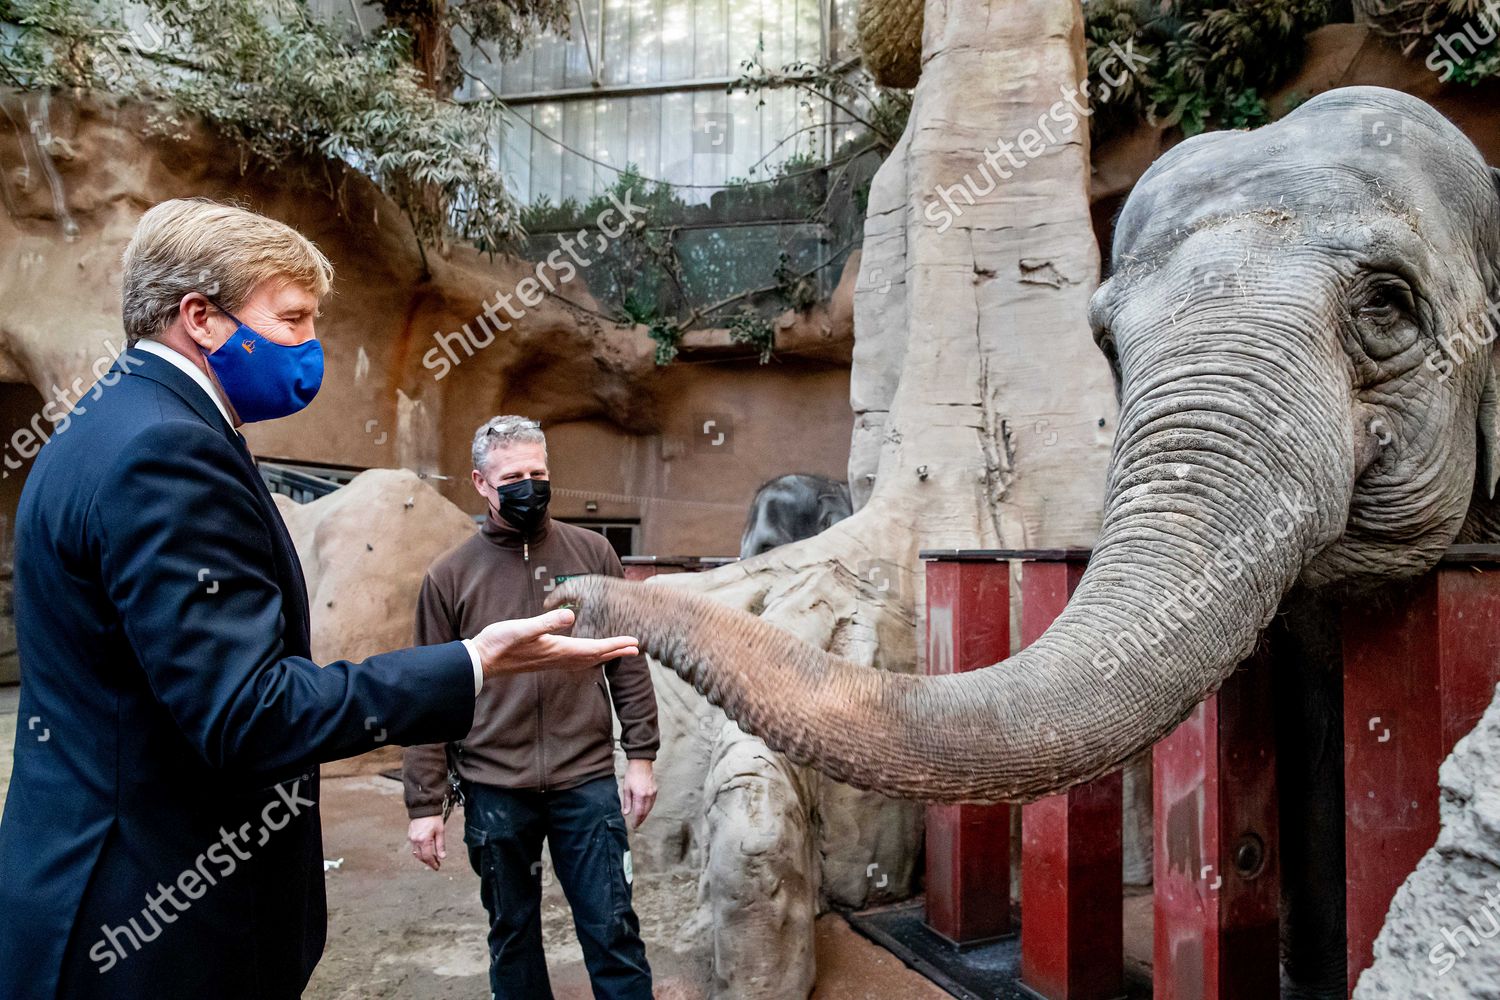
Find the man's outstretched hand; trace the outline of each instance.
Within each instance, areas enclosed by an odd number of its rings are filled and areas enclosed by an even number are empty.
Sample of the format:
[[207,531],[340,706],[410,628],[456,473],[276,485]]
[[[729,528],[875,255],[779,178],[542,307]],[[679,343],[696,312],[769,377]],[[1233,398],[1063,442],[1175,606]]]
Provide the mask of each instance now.
[[563,635],[574,624],[574,613],[568,609],[557,609],[532,618],[497,622],[483,629],[474,638],[486,678],[505,674],[554,669],[581,669],[621,657],[638,654],[638,640],[630,635],[600,639],[584,639]]

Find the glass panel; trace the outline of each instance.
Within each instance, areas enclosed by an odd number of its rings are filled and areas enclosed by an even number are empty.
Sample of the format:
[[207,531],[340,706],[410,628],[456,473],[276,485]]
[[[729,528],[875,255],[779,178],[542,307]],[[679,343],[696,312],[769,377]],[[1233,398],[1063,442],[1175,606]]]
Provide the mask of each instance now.
[[661,171],[657,176],[661,179],[673,184],[692,184],[695,129],[692,95],[687,93],[671,93],[661,96]]
[[730,74],[739,75],[741,61],[755,57],[760,37],[760,0],[727,0],[729,29],[728,33]]
[[662,0],[631,0],[632,13],[629,55],[630,62],[629,81],[633,83],[653,82],[660,79],[661,69],[661,38]]
[[595,130],[595,154],[598,159],[616,169],[596,168],[596,193],[614,185],[619,177],[619,171],[626,167],[628,151],[628,128],[627,101],[622,99],[596,101]]
[[503,93],[523,93],[535,90],[535,77],[536,45],[526,45],[517,57],[505,64],[498,89]]
[[571,16],[571,38],[567,44],[565,77],[566,85],[572,88],[590,86],[593,78],[589,57],[589,48],[584,41],[586,33],[590,45],[598,45],[598,11],[601,0],[579,0],[586,23],[581,25],[576,5]]
[[751,171],[764,152],[761,128],[762,110],[759,106],[761,95],[753,92],[747,93],[742,91],[729,95],[728,106],[734,122],[735,147],[731,155],[728,175],[730,179],[764,178],[764,172],[758,170],[752,175]]
[[534,42],[535,57],[532,90],[549,91],[563,88],[565,79],[564,66],[564,42],[551,33],[547,33]]
[[695,75],[701,78],[712,78],[738,74],[731,70],[728,60],[726,8],[725,0],[697,0],[694,6]]
[[857,53],[856,21],[858,0],[833,0],[833,20],[835,29],[830,37],[831,54],[834,59],[841,61]]
[[662,63],[659,80],[688,80],[694,75],[694,46],[692,8],[693,0],[664,0],[661,55]]
[[780,70],[792,57],[782,38],[784,21],[781,15],[782,0],[760,0],[760,31],[764,41],[765,64],[772,70]]
[[561,152],[562,181],[561,196],[563,200],[575,199],[581,203],[587,201],[592,192],[593,185],[594,165],[587,157],[592,156],[594,124],[594,103],[585,100],[563,103],[563,127],[562,140],[566,147]]
[[563,157],[561,147],[546,136],[559,137],[562,130],[562,114],[558,104],[550,102],[534,106],[533,120],[544,135],[533,133],[532,152],[532,165],[530,181],[532,203],[548,198],[554,205],[561,201],[562,189]]
[[660,135],[661,125],[661,97],[652,95],[628,98],[628,164],[632,164],[642,176],[657,178],[661,176]]
[[[555,205],[570,197],[581,202],[615,184],[623,168],[633,165],[644,178],[676,184],[675,198],[688,205],[706,204],[727,184],[736,180],[766,181],[788,158],[827,157],[849,138],[848,118],[814,95],[788,88],[734,94],[702,87],[657,94],[622,93],[525,104],[512,109],[519,121],[496,149],[497,161],[527,204],[545,198]],[[825,44],[841,47],[853,23],[855,0],[582,0],[605,87],[738,77],[743,59],[756,57],[773,72],[796,60],[817,61]],[[586,86],[592,81],[578,13],[571,41],[545,35],[501,68],[483,52],[465,53],[472,70],[503,94]],[[825,41],[821,10],[826,3],[833,22]],[[737,195],[729,213],[742,221],[743,195]],[[781,219],[791,216],[768,203],[760,207]],[[464,96],[485,98],[484,89],[469,85]],[[801,162],[789,169],[806,171]]]
[[823,57],[823,35],[820,10],[823,0],[795,0],[796,59],[811,62],[819,62]]
[[504,119],[504,129],[500,143],[499,168],[517,199],[523,203],[530,200],[530,183],[534,134],[528,123],[534,109],[529,106],[513,109]]
[[700,91],[692,94],[693,106],[694,152],[692,166],[692,183],[699,186],[679,194],[688,202],[707,201],[712,194],[707,185],[723,185],[728,179],[728,172],[736,148],[742,141],[734,132],[734,120],[728,109],[726,95],[717,91]]
[[627,0],[602,0],[605,6],[602,53],[603,80],[606,85],[625,83],[629,78],[630,57],[629,45],[630,33],[631,3]]

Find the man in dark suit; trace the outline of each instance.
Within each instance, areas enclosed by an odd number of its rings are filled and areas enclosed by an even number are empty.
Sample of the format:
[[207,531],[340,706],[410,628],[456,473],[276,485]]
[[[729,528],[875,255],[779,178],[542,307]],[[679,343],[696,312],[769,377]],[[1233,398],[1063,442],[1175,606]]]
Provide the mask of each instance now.
[[475,698],[485,678],[512,671],[588,667],[636,651],[629,637],[588,642],[555,634],[571,625],[571,613],[490,625],[472,639],[319,666],[310,661],[307,597],[296,553],[236,425],[293,413],[312,399],[323,373],[313,322],[332,270],[315,246],[284,225],[237,208],[193,200],[162,203],[144,215],[123,259],[123,316],[132,347],[58,425],[28,476],[17,517],[14,594],[22,677],[14,771],[0,831],[0,998],[290,998],[299,996],[322,952],[326,927],[316,765],[388,743],[428,743],[462,739],[472,725]]

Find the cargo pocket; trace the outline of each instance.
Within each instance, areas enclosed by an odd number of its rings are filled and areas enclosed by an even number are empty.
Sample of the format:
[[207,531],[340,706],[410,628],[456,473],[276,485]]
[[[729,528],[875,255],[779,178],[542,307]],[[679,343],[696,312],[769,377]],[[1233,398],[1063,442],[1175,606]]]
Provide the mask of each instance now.
[[466,812],[462,839],[466,847],[471,866],[476,875],[480,876],[482,884],[493,877],[496,867],[494,852],[488,848],[493,838],[489,832],[479,828],[469,820]]
[[631,913],[633,873],[633,862],[624,820],[617,808],[613,815],[607,817],[596,831],[594,849],[596,858],[600,859],[600,874],[608,885],[607,918],[612,933],[619,933],[619,924]]

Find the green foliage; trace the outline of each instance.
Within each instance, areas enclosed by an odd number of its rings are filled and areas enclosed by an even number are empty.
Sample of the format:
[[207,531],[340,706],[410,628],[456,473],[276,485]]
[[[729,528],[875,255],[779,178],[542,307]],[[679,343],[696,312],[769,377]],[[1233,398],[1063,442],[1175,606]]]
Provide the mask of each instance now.
[[645,205],[653,221],[690,221],[690,207],[678,197],[675,188],[668,184],[650,181],[641,176],[635,164],[628,164],[608,190],[582,203],[570,197],[555,205],[545,196],[521,210],[520,221],[523,228],[529,233],[569,232],[595,224],[602,214],[614,206],[611,196],[636,205]]
[[1095,81],[1112,56],[1111,76],[1121,74],[1119,50],[1133,51],[1139,69],[1109,91],[1108,100],[1098,103],[1093,128],[1096,140],[1128,127],[1142,118],[1157,125],[1178,126],[1189,136],[1212,126],[1236,128],[1263,124],[1271,117],[1262,93],[1276,85],[1303,61],[1305,34],[1329,20],[1331,0],[1093,0],[1085,5],[1089,69]]
[[635,288],[625,294],[621,307],[621,320],[624,325],[646,325],[648,336],[657,344],[653,359],[658,366],[664,366],[672,362],[679,352],[679,345],[686,328],[667,317],[658,314],[656,303]]
[[834,158],[843,157],[873,145],[889,153],[904,132],[911,108],[911,91],[879,87],[867,72],[857,65],[798,61],[773,70],[763,62],[763,41],[757,48],[756,57],[741,62],[742,76],[729,86],[729,92],[762,93],[767,90],[790,86],[804,92],[809,98],[827,103],[841,112],[847,120],[861,126],[854,136],[841,144]]
[[624,297],[621,305],[622,319],[625,323],[633,325],[649,325],[657,318],[655,304],[639,295],[632,289]]
[[716,223],[773,220],[812,216],[820,210],[826,197],[829,167],[810,155],[793,155],[777,166],[771,176],[761,180],[750,177],[732,179],[706,203],[691,203],[679,196],[679,189],[667,183],[643,179],[635,164],[627,164],[610,189],[582,203],[570,197],[555,205],[545,196],[521,210],[520,224],[529,233],[569,232],[591,225],[615,203],[610,196],[646,207],[650,227],[711,225]]
[[774,345],[774,328],[772,322],[750,309],[744,308],[729,319],[727,326],[731,342],[748,345],[757,349],[760,363],[765,364],[771,359]]
[[483,103],[460,105],[425,88],[412,62],[411,37],[403,30],[386,28],[363,40],[347,40],[288,0],[148,0],[146,29],[128,30],[122,19],[123,4],[86,0],[8,0],[0,5],[0,18],[17,27],[13,43],[0,57],[12,80],[28,88],[66,87],[100,90],[160,101],[156,125],[166,132],[180,131],[187,117],[202,116],[240,148],[274,167],[305,157],[341,160],[366,174],[393,198],[410,220],[419,240],[431,246],[451,235],[492,252],[519,233],[517,210],[489,153],[490,140],[501,126],[497,106]]
[[683,328],[667,319],[657,319],[649,323],[647,331],[649,336],[657,345],[654,357],[655,363],[659,366],[665,366],[675,359],[679,351],[679,346],[683,333]]
[[648,335],[656,344],[654,359],[657,366],[665,366],[677,357],[684,328],[669,318],[659,315],[654,301],[641,295],[638,290],[634,289],[626,293],[621,304],[621,322],[626,325],[646,325]]
[[361,0],[368,5],[379,5],[389,26],[401,29],[417,42],[417,61],[436,71],[438,90],[449,96],[462,84],[463,72],[454,38],[461,35],[470,45],[482,45],[493,58],[505,59],[518,55],[528,38],[547,30],[563,35],[568,34],[571,5],[566,0],[397,0]]
[[[518,55],[529,38],[548,30],[560,35],[568,34],[571,5],[564,0],[464,0],[460,3],[444,3],[446,24],[476,43],[487,43],[496,59],[506,59]],[[416,6],[432,7],[434,0],[417,0]],[[387,0],[382,4],[388,11],[394,4],[394,0]]]
[[816,302],[816,287],[809,276],[797,273],[791,268],[789,255],[783,251],[779,256],[778,263],[773,275],[778,294],[793,309],[801,311],[811,308]]
[[1492,42],[1488,47],[1460,60],[1456,65],[1452,77],[1454,81],[1468,84],[1473,86],[1500,74],[1500,45]]

